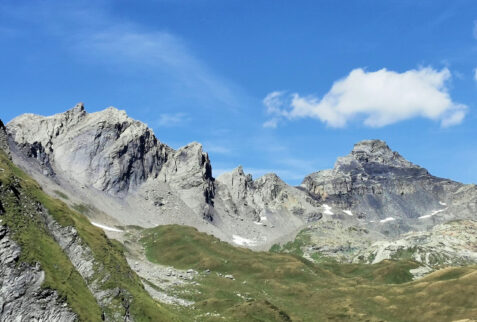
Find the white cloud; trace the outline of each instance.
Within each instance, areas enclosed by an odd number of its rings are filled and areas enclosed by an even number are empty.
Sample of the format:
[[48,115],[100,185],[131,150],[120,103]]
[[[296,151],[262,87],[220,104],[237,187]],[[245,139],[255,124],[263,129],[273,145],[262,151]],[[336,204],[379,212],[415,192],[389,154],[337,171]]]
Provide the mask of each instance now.
[[474,80],[477,81],[477,68],[475,68],[474,71]]
[[262,126],[265,128],[276,128],[278,125],[280,116],[285,116],[284,109],[286,103],[283,99],[285,92],[276,91],[267,95],[263,101],[263,103],[266,107],[266,113],[277,116],[263,123]]
[[278,118],[273,118],[263,123],[263,127],[266,128],[276,128],[278,125],[278,120],[279,122]]
[[383,69],[373,72],[368,72],[360,68],[352,70],[347,77],[335,82],[329,92],[321,98],[312,96],[304,97],[297,94],[286,95],[282,92],[271,92],[263,101],[267,111],[273,117],[271,121],[278,118],[296,119],[301,118],[315,118],[332,127],[345,127],[348,122],[357,119],[362,120],[366,126],[375,127],[381,127],[401,121],[417,117],[421,117],[440,121],[443,127],[459,124],[465,117],[467,106],[453,102],[449,94],[446,86],[451,77],[450,71],[446,68],[439,71],[429,67],[411,70],[401,73]]
[[182,125],[190,120],[189,116],[185,113],[177,113],[171,114],[165,113],[160,115],[158,120],[157,121],[157,125],[160,127],[174,127]]
[[267,108],[267,113],[272,114],[281,114],[284,103],[282,100],[282,95],[283,97],[284,92],[276,91],[267,95],[263,101],[264,104]]
[[448,127],[460,124],[463,120],[465,117],[466,113],[464,110],[460,110],[452,113],[447,117],[443,119],[442,119],[441,123],[443,127]]

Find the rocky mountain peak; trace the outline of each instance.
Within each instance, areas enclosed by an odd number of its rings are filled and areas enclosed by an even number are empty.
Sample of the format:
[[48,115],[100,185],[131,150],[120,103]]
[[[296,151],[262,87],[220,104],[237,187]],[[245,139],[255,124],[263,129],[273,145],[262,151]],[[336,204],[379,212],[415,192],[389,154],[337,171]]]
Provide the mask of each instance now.
[[57,118],[61,120],[61,123],[65,126],[73,126],[80,122],[80,121],[86,117],[87,113],[84,108],[84,104],[80,102],[81,103],[78,103],[72,108],[64,113],[60,114],[59,114]]
[[251,174],[245,174],[242,166],[241,165],[229,172],[226,172],[220,175],[217,179],[218,182],[222,183],[231,187],[238,187],[243,190],[252,185],[253,180]]
[[92,186],[97,189],[115,194],[124,194],[131,188],[137,187],[149,177],[156,177],[172,149],[158,141],[153,132],[144,124],[129,117],[125,111],[121,111],[113,107],[94,113],[86,113],[83,103],[78,103],[71,109],[63,113],[45,117],[32,114],[25,114],[14,119],[7,126],[8,131],[24,155],[38,160],[43,172],[48,172],[51,176],[59,172],[63,173],[80,184],[86,186]]
[[237,198],[237,200],[242,200],[246,198],[249,189],[253,189],[253,180],[251,174],[245,174],[242,166],[239,166],[232,171],[221,174],[217,179],[218,183],[227,187],[233,197]]
[[355,143],[353,148],[352,153],[366,153],[370,154],[381,153],[388,153],[392,152],[388,145],[387,146],[386,142],[378,139],[373,139],[371,140],[363,140],[359,142]]
[[263,185],[286,185],[286,184],[277,174],[273,173],[267,173],[262,176],[254,181],[256,185],[260,186]]
[[69,110],[70,112],[76,114],[85,112],[84,102],[80,102],[76,104],[73,108]]
[[384,141],[380,140],[364,140],[355,144],[350,154],[344,157],[338,158],[335,164],[334,171],[347,172],[359,170],[360,171],[375,171],[372,169],[382,169],[383,167],[394,168],[402,168],[421,169],[417,166],[403,158],[398,152],[392,151]]

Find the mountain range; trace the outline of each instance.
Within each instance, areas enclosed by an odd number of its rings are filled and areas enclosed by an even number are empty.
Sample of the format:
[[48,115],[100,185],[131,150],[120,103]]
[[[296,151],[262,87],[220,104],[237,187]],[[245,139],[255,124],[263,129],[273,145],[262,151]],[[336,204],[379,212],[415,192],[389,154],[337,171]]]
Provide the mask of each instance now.
[[[201,144],[194,142],[176,150],[161,142],[145,124],[130,118],[125,112],[112,107],[90,114],[80,103],[64,113],[48,116],[22,114],[5,125],[0,121],[0,148],[3,152],[1,169],[0,202],[0,277],[2,290],[0,320],[7,321],[19,316],[19,320],[84,320],[100,318],[107,320],[313,320],[332,319],[355,320],[400,320],[397,308],[388,300],[400,292],[366,305],[348,297],[357,295],[351,286],[359,277],[377,289],[375,297],[382,296],[374,280],[386,280],[383,284],[406,285],[410,301],[425,291],[408,291],[424,283],[441,283],[463,285],[459,292],[471,296],[475,290],[460,279],[474,280],[476,272],[473,268],[477,260],[477,187],[434,176],[425,169],[407,160],[381,140],[367,140],[356,143],[348,155],[338,158],[333,168],[308,174],[299,186],[290,186],[273,173],[254,179],[240,167],[214,178],[211,161]],[[297,284],[283,285],[282,290],[295,288],[309,278],[316,289],[323,287],[314,284],[326,275],[338,289],[350,287],[348,293],[340,294],[349,309],[340,311],[339,306],[328,306],[329,315],[308,312],[304,303],[293,307],[275,287],[267,298],[248,289],[227,302],[216,293],[198,301],[199,295],[223,289],[247,274],[236,261],[246,257],[252,268],[264,274],[257,283],[269,280],[280,285],[292,277]],[[436,315],[413,312],[411,320],[477,318],[477,301],[467,299]],[[201,289],[201,279],[212,279],[213,289]],[[445,301],[427,294],[433,306]],[[48,257],[56,258],[51,264]]]

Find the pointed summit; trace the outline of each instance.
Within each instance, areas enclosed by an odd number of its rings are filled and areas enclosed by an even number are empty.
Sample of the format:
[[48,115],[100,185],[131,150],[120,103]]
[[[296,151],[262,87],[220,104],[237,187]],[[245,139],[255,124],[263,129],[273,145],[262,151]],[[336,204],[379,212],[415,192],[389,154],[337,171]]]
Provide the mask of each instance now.
[[80,102],[76,104],[72,109],[72,111],[77,112],[81,112],[85,111],[84,104],[83,102]]
[[363,140],[355,144],[353,148],[352,153],[366,152],[370,153],[374,153],[378,151],[387,152],[392,152],[388,145],[387,146],[386,142],[378,139],[374,139],[372,140]]
[[338,158],[335,164],[335,170],[343,170],[351,168],[372,166],[373,164],[398,168],[419,168],[418,166],[408,161],[397,152],[391,150],[389,146],[383,140],[364,140],[355,144],[350,154],[344,157]]
[[62,114],[59,114],[59,118],[63,117],[66,124],[70,126],[70,125],[74,125],[78,123],[87,114],[85,110],[84,105],[81,101],[74,106],[74,107]]

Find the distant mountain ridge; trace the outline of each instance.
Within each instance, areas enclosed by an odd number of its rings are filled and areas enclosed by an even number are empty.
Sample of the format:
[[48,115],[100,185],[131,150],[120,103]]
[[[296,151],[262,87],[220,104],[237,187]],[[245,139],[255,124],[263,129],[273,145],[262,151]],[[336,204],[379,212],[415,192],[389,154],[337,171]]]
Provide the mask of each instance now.
[[318,171],[307,176],[299,187],[289,186],[273,173],[254,180],[239,167],[216,178],[212,178],[212,166],[207,154],[199,143],[192,143],[176,151],[160,141],[146,125],[127,116],[125,112],[111,107],[97,113],[87,113],[81,103],[67,112],[48,117],[24,113],[6,125],[14,161],[43,183],[47,191],[62,190],[69,196],[71,204],[84,203],[98,210],[89,214],[93,219],[101,218],[105,224],[136,225],[146,227],[174,223],[190,225],[234,244],[255,249],[267,249],[274,244],[289,241],[301,230],[316,222],[324,223],[337,221],[342,225],[367,230],[370,242],[397,237],[410,231],[427,231],[437,224],[457,219],[476,219],[477,207],[477,188],[473,185],[465,185],[451,180],[434,177],[425,169],[408,161],[380,140],[367,140],[357,143],[349,155],[338,158],[333,169]]
[[[338,158],[333,168],[307,175],[299,187],[290,186],[272,172],[255,179],[240,166],[214,179],[210,159],[200,143],[194,142],[175,150],[159,140],[147,126],[113,107],[89,114],[81,103],[66,112],[47,117],[31,114],[20,115],[5,126],[0,119],[0,278],[2,285],[0,320],[7,321],[18,315],[24,320],[104,320],[108,321],[175,320],[175,312],[191,314],[189,318],[222,317],[209,311],[217,309],[225,316],[240,316],[247,321],[259,311],[289,321],[291,316],[280,310],[283,306],[298,316],[365,318],[372,317],[400,317],[393,306],[383,308],[375,303],[388,303],[383,296],[359,299],[353,294],[385,294],[405,307],[423,293],[422,285],[430,281],[433,289],[443,285],[461,285],[463,292],[448,290],[445,298],[459,298],[457,307],[442,300],[440,291],[428,293],[432,302],[443,306],[425,316],[434,317],[445,311],[448,316],[467,317],[475,308],[465,300],[473,289],[466,281],[475,279],[474,267],[443,269],[449,266],[467,266],[477,263],[477,187],[433,176],[425,169],[407,160],[381,140],[365,140],[355,144],[349,155]],[[343,316],[341,303],[332,309],[321,306],[322,313],[300,301],[321,297],[328,304],[342,298],[355,306]],[[289,289],[308,293],[290,301]],[[396,290],[411,290],[412,298],[408,299],[391,290]],[[270,295],[281,304],[280,308],[268,302]],[[170,311],[158,303],[181,306]],[[429,275],[430,279],[402,284]],[[270,251],[256,253],[240,247]],[[232,247],[203,232],[239,247]]]

